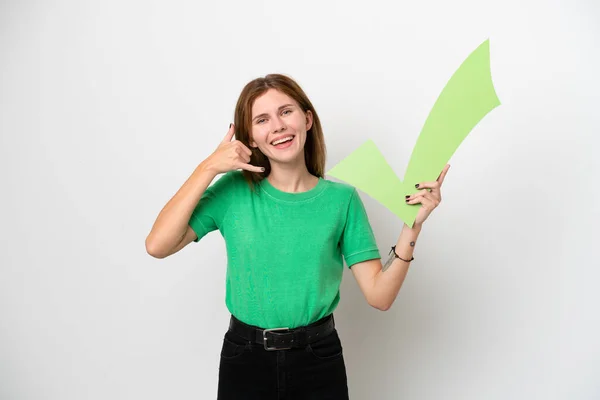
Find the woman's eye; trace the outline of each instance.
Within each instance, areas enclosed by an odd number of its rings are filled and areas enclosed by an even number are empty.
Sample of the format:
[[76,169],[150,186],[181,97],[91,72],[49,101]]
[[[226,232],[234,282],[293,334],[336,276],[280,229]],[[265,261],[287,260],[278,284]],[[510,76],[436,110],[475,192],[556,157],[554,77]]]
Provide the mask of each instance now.
[[264,119],[260,119],[256,121],[258,124],[259,124],[265,121]]
[[289,110],[285,110],[281,113],[285,115],[286,115],[292,112],[292,110],[291,110],[287,109]]

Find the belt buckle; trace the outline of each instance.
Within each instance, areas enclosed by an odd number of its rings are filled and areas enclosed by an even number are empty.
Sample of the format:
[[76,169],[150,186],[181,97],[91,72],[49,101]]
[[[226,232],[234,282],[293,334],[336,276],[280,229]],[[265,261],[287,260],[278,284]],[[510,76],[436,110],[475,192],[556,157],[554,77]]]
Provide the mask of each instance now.
[[263,334],[264,348],[269,351],[276,350],[284,350],[291,349],[291,347],[282,348],[272,347],[268,347],[267,344],[267,332],[282,331],[289,331],[289,328],[272,328],[268,329],[263,329]]

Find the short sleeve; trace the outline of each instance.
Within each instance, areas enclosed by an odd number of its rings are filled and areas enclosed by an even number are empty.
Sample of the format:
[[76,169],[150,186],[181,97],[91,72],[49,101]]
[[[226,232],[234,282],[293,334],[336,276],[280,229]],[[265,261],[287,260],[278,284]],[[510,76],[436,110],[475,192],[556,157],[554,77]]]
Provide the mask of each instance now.
[[224,217],[229,206],[229,201],[231,197],[232,187],[232,177],[231,172],[224,175],[206,189],[200,200],[191,215],[188,224],[194,231],[198,237],[193,241],[197,242],[208,233],[220,228]]
[[349,203],[345,226],[342,234],[341,243],[341,249],[345,260],[349,268],[356,263],[372,259],[381,258],[376,242],[376,240],[363,203],[356,189],[354,189]]

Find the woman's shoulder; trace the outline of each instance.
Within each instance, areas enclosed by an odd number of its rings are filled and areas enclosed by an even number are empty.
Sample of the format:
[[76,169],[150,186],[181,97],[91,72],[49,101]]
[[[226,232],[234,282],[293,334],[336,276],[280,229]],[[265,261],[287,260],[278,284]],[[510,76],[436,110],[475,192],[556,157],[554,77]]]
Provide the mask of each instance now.
[[351,197],[357,189],[355,187],[347,183],[343,182],[334,181],[324,178],[328,187],[328,191],[333,194],[345,197]]
[[226,172],[221,179],[225,179],[229,181],[234,183],[238,183],[244,181],[244,177],[242,171],[238,170],[232,170],[227,172]]
[[208,191],[219,192],[229,192],[236,191],[241,185],[245,184],[245,180],[243,175],[241,171],[237,170],[233,170],[225,173],[213,181],[209,187]]

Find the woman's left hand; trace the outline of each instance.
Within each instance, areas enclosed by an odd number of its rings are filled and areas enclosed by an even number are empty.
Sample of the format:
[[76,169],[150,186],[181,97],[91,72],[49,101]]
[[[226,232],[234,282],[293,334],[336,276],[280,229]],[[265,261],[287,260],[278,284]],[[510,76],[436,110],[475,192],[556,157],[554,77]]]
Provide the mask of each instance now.
[[421,227],[424,222],[435,208],[441,203],[441,186],[450,166],[448,163],[444,168],[435,182],[424,182],[417,185],[417,188],[423,189],[412,195],[406,195],[406,204],[421,204],[422,206],[419,210],[414,223],[414,226]]

